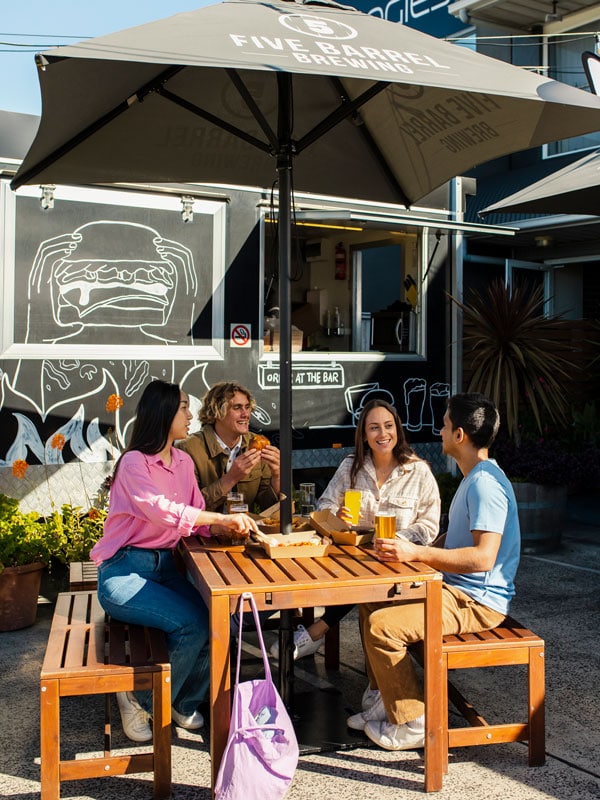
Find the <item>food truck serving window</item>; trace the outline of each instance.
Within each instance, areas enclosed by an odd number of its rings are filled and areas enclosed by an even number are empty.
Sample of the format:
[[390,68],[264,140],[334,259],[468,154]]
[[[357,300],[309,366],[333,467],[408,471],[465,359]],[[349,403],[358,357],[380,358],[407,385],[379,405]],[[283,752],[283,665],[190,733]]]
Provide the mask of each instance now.
[[[373,354],[418,355],[422,349],[420,335],[423,298],[420,291],[422,270],[421,229],[391,230],[362,227],[359,222],[345,225],[319,223],[308,220],[294,224],[292,235],[292,350],[319,353]],[[265,316],[264,347],[265,353],[278,351],[278,287],[276,225],[268,223],[265,227]]]

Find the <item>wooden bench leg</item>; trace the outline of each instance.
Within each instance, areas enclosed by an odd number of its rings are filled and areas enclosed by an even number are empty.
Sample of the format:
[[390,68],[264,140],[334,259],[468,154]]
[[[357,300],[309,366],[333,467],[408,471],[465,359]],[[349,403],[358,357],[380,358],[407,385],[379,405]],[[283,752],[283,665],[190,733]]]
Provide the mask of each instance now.
[[60,794],[60,707],[59,684],[58,680],[41,681],[40,712],[40,764],[41,800],[59,800]]
[[542,766],[545,762],[545,670],[544,647],[530,647],[529,652],[528,677],[529,729],[529,766]]
[[162,671],[154,673],[153,680],[153,739],[154,761],[154,800],[164,800],[171,796],[171,679],[170,665],[166,665]]
[[444,690],[442,694],[442,722],[443,726],[442,741],[442,763],[443,773],[447,774],[449,770],[449,735],[448,731],[449,721],[449,711],[448,680],[448,665],[447,656],[442,654],[442,666],[443,672],[442,679],[442,683]]

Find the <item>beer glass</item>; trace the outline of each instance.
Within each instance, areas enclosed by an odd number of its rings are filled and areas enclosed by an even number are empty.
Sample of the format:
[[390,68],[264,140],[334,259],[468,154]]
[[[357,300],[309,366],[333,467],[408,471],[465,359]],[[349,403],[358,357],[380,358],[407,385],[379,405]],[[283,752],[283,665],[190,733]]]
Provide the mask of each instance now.
[[[242,502],[232,503],[232,504],[228,512],[232,514],[239,513],[248,513],[249,509],[248,505]],[[231,544],[234,545],[245,544],[248,540],[249,536],[236,532],[232,532],[231,539]]]
[[394,510],[386,501],[380,503],[375,514],[375,538],[394,539],[396,531],[396,516]]
[[227,513],[232,513],[232,506],[239,505],[244,503],[244,495],[240,492],[231,491],[227,493],[226,503],[227,509]]

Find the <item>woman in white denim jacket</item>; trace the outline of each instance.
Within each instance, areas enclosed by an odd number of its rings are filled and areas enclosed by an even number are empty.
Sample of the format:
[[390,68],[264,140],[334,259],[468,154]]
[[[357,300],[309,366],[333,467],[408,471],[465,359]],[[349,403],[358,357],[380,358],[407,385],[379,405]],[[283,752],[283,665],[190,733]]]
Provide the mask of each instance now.
[[[407,442],[399,416],[395,408],[383,400],[373,400],[365,405],[358,422],[355,438],[355,453],[342,461],[318,503],[318,510],[329,510],[350,526],[352,522],[350,510],[344,505],[344,493],[351,488],[361,491],[361,503],[357,529],[373,529],[376,511],[381,508],[396,515],[396,536],[424,545],[430,544],[438,535],[441,505],[438,486],[428,464],[417,456]],[[324,615],[307,629],[300,625],[294,635],[294,659],[310,655],[318,650],[328,629],[339,621],[351,610],[352,606],[333,606],[326,609]],[[270,648],[273,656],[278,657],[278,641]]]

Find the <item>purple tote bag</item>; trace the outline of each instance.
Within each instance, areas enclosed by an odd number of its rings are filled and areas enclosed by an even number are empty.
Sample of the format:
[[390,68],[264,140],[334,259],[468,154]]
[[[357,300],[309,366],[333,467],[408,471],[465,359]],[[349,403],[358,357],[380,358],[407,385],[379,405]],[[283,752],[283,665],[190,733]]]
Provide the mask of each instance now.
[[[228,738],[215,785],[215,800],[280,800],[285,794],[293,778],[299,757],[298,744],[291,720],[283,702],[273,682],[262,634],[258,612],[252,594],[248,592],[241,595],[239,606],[239,625],[236,676],[233,698],[232,712]],[[263,658],[265,678],[240,683],[240,662],[241,658],[244,600],[248,600],[251,606]]]

